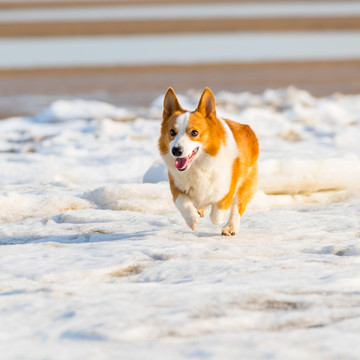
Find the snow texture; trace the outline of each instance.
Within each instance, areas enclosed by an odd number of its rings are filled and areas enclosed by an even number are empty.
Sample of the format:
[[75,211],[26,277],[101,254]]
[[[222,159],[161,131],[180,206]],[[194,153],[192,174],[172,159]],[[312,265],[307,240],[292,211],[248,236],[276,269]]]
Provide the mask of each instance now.
[[[268,90],[261,94],[220,92],[216,94],[218,115],[248,124],[255,130],[260,142],[260,188],[242,219],[239,234],[229,239],[220,235],[220,227],[212,225],[207,216],[202,219],[197,232],[190,231],[172,203],[166,172],[157,148],[160,125],[162,99],[157,99],[146,111],[128,110],[97,102],[59,100],[33,118],[10,118],[0,122],[0,242],[1,246],[0,279],[0,327],[1,357],[5,359],[334,359],[357,359],[359,355],[360,305],[360,95],[345,96],[340,94],[318,99],[301,90],[290,88],[279,90]],[[201,94],[191,90],[181,98],[191,108]]]

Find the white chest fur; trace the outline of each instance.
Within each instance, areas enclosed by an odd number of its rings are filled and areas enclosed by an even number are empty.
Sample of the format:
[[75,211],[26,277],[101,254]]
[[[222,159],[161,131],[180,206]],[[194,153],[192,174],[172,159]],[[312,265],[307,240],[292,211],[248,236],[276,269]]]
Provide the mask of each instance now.
[[224,121],[222,122],[227,134],[226,144],[222,144],[218,153],[215,157],[203,152],[201,153],[188,170],[184,172],[179,172],[173,165],[168,167],[174,179],[176,187],[188,195],[196,207],[205,207],[221,200],[229,191],[231,182],[233,162],[238,155],[238,149],[230,129]]

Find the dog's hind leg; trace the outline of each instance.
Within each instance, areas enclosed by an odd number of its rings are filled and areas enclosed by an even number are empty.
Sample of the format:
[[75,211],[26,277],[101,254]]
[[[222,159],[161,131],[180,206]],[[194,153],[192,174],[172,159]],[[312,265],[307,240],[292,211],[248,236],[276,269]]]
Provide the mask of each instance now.
[[238,200],[236,196],[235,196],[232,203],[230,211],[230,215],[227,224],[223,227],[222,231],[222,235],[228,236],[232,235],[232,236],[236,234],[239,230],[240,222],[240,216],[238,210]]
[[247,178],[244,182],[239,188],[237,192],[238,204],[238,210],[241,217],[245,210],[247,205],[257,190],[258,180],[258,169],[257,162],[251,169]]
[[228,222],[222,230],[222,235],[228,236],[231,235],[235,235],[239,230],[240,222],[240,218],[244,212],[247,205],[255,193],[257,189],[258,177],[257,165],[256,163],[252,169],[251,169],[247,178],[237,191],[237,193],[233,200],[230,212],[230,216]]

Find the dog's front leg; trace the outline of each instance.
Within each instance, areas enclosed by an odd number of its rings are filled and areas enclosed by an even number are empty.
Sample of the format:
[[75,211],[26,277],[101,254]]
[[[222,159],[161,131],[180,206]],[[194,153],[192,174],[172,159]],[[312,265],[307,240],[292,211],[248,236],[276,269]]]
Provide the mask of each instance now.
[[219,204],[213,204],[211,209],[210,218],[211,222],[216,225],[219,225],[224,223],[228,215],[229,211],[228,209],[220,209],[218,205]]
[[196,208],[188,196],[184,194],[179,194],[175,202],[176,207],[178,208],[190,229],[195,230],[196,230],[198,224],[200,220],[200,216],[197,209]]
[[201,214],[196,208],[193,204],[189,197],[183,192],[177,188],[175,184],[172,176],[169,171],[169,182],[171,191],[173,196],[173,200],[177,208],[178,208],[190,229],[195,231],[200,220]]

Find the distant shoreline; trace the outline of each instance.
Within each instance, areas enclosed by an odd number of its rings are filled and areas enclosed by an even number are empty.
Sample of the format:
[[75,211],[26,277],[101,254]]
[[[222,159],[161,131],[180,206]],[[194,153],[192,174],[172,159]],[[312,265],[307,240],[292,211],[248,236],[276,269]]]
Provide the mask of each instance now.
[[[0,0],[0,9],[3,13],[3,20],[0,24],[0,46],[2,53],[0,60],[0,118],[17,115],[32,115],[58,98],[73,98],[96,99],[109,102],[119,106],[146,106],[171,85],[179,92],[210,87],[216,92],[223,90],[235,92],[247,91],[259,93],[268,88],[284,88],[292,85],[310,92],[316,96],[324,96],[339,92],[347,94],[360,92],[360,52],[356,46],[360,38],[360,15],[349,11],[357,1],[347,0],[348,5],[342,14],[333,13],[329,16],[304,15],[285,18],[280,15],[248,18],[184,19],[139,19],[143,6],[159,5],[222,4],[265,4],[278,3],[284,4],[305,3],[307,8],[318,2],[322,10],[325,4],[333,3],[342,4],[342,1],[280,0],[228,0],[223,3],[216,0],[80,0]],[[111,11],[110,7],[131,6],[135,8],[133,20],[126,19],[124,12],[122,21],[106,20],[94,17],[92,21],[85,20],[81,9],[88,7],[105,8],[104,16]],[[26,22],[27,10],[35,15],[38,9],[49,9],[32,18],[42,17],[43,21]],[[58,7],[62,14],[57,20],[45,21],[47,14],[55,13]],[[17,22],[11,22],[11,12]],[[65,19],[64,14],[73,15]],[[94,8],[89,13],[94,14]]]
[[178,92],[185,92],[191,89],[199,89],[209,86],[215,91],[227,90],[235,92],[248,91],[259,93],[268,88],[284,88],[292,85],[310,92],[316,96],[325,96],[338,92],[347,94],[360,93],[360,60],[343,61],[272,62],[260,63],[193,65],[129,66],[70,68],[0,70],[0,91],[3,101],[0,105],[0,118],[16,114],[27,115],[32,115],[46,104],[58,98],[64,97],[75,97],[107,101],[120,106],[147,106],[158,96],[164,93],[169,86],[173,86]]
[[48,23],[44,22],[30,23],[0,23],[0,38],[56,37],[75,36],[94,36],[117,35],[160,34],[165,34],[169,33],[178,34],[183,34],[195,32],[200,33],[215,32],[219,33],[235,31],[252,32],[292,32],[301,31],[305,32],[314,31],[343,31],[360,30],[360,16],[347,17],[325,18],[320,17],[308,18],[263,18],[241,19],[222,19],[178,20],[136,21],[132,20],[128,21],[108,21],[88,22],[84,21],[72,22],[56,22]]

